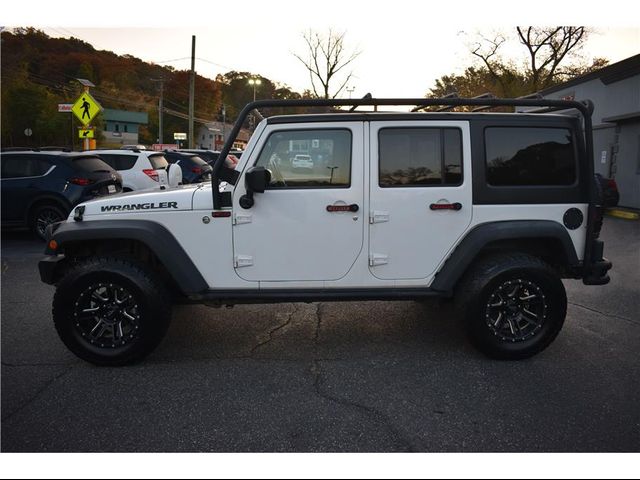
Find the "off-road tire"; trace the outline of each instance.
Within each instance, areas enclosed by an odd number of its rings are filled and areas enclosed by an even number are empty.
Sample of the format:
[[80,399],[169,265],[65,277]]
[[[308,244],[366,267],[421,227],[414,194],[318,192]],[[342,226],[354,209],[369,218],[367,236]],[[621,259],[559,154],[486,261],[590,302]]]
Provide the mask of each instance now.
[[[99,366],[119,366],[137,362],[154,350],[164,337],[171,320],[171,306],[170,297],[164,286],[146,266],[131,259],[115,257],[98,257],[85,260],[71,267],[58,284],[53,303],[53,318],[56,330],[64,344],[79,358]],[[92,322],[106,326],[107,319],[112,323],[108,326],[112,337],[103,342],[103,332],[98,340],[88,331]],[[96,305],[103,312],[92,318],[82,313],[87,301],[91,302],[89,310]],[[118,328],[114,325],[119,317],[123,321],[132,318],[123,330],[122,325]],[[115,301],[104,303],[101,295],[107,298],[114,297]],[[127,301],[122,308],[115,304],[122,302]],[[124,308],[132,308],[128,312]],[[85,328],[85,322],[90,324]]]
[[[472,344],[489,357],[504,360],[518,360],[528,358],[542,351],[556,338],[563,326],[566,314],[567,302],[564,286],[558,273],[549,265],[537,257],[522,253],[506,253],[486,256],[470,268],[456,289],[456,303]],[[499,330],[494,323],[499,317],[503,319]],[[518,292],[513,298],[509,298],[509,292]],[[502,308],[501,301],[504,305],[504,317],[500,317]],[[532,315],[519,313],[523,311],[529,312],[536,310]],[[520,299],[536,296],[527,302]],[[520,330],[519,323],[525,326],[525,330]],[[514,318],[520,319],[515,323]]]

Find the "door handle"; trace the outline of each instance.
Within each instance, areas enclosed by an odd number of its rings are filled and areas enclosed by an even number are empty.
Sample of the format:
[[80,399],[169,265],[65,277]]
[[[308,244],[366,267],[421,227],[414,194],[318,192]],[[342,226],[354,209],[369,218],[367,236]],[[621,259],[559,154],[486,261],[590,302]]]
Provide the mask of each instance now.
[[352,204],[350,205],[327,205],[326,210],[329,212],[358,212],[360,207],[356,204]]
[[430,204],[430,210],[434,211],[441,210],[451,210],[458,211],[462,209],[462,204],[458,202],[454,202],[456,203],[434,203]]

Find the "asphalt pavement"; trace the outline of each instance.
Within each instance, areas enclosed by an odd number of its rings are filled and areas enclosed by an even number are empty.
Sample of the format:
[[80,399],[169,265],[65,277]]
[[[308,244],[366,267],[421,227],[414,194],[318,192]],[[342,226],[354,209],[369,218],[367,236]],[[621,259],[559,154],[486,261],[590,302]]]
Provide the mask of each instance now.
[[58,339],[51,320],[51,304],[54,288],[40,282],[36,266],[44,246],[25,232],[2,232],[1,315],[1,449],[5,452],[143,452],[147,451],[278,452],[330,452],[463,451],[506,452],[640,451],[640,222],[607,218],[604,225],[605,253],[614,263],[609,286],[588,288],[578,281],[566,281],[570,305],[565,326],[559,337],[544,353],[519,363],[489,360],[469,346],[449,303],[371,302],[256,305],[217,309],[201,306],[175,306],[172,326],[160,347],[141,364],[123,368],[96,368],[75,358]]

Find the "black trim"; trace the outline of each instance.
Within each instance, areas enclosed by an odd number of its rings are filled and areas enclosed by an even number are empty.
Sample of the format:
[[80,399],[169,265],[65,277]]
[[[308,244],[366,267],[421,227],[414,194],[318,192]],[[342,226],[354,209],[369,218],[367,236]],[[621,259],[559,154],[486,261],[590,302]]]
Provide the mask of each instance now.
[[480,225],[471,230],[459,244],[447,260],[442,268],[437,274],[431,286],[433,290],[442,292],[451,293],[460,278],[485,246],[492,242],[502,240],[518,240],[548,238],[560,240],[569,268],[575,268],[581,266],[572,241],[566,229],[557,222],[545,220],[525,220],[523,221],[511,221],[493,222]]
[[140,241],[152,250],[170,274],[184,294],[196,294],[208,289],[207,283],[175,237],[163,226],[152,221],[144,220],[98,220],[89,222],[65,222],[55,232],[52,237],[58,244],[58,251],[64,251],[64,246],[70,242],[82,242],[94,240],[121,239]]
[[187,300],[193,303],[236,304],[281,303],[298,302],[337,301],[393,300],[401,301],[422,299],[433,297],[442,296],[442,293],[425,288],[389,288],[347,289],[283,289],[213,290],[197,295],[191,295]]

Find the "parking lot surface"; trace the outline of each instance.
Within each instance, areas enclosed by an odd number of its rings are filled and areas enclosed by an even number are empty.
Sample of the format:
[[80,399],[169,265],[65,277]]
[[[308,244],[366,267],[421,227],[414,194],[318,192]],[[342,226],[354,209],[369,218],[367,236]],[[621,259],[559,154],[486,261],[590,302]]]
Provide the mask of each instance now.
[[1,391],[2,402],[1,449],[6,452],[114,451],[119,452],[162,451],[304,451],[396,452],[401,451],[640,451],[640,223],[608,218],[604,225],[605,253],[614,263],[609,286],[588,288],[578,281],[566,281],[570,305],[565,326],[557,340],[542,354],[522,362],[503,362],[486,359],[468,344],[449,303],[377,302],[253,305],[217,309],[200,306],[175,306],[172,328],[159,348],[142,363],[126,368],[96,368],[75,358],[58,339],[51,320],[51,304],[54,288],[40,282],[36,266],[44,246],[25,232],[2,232]]

